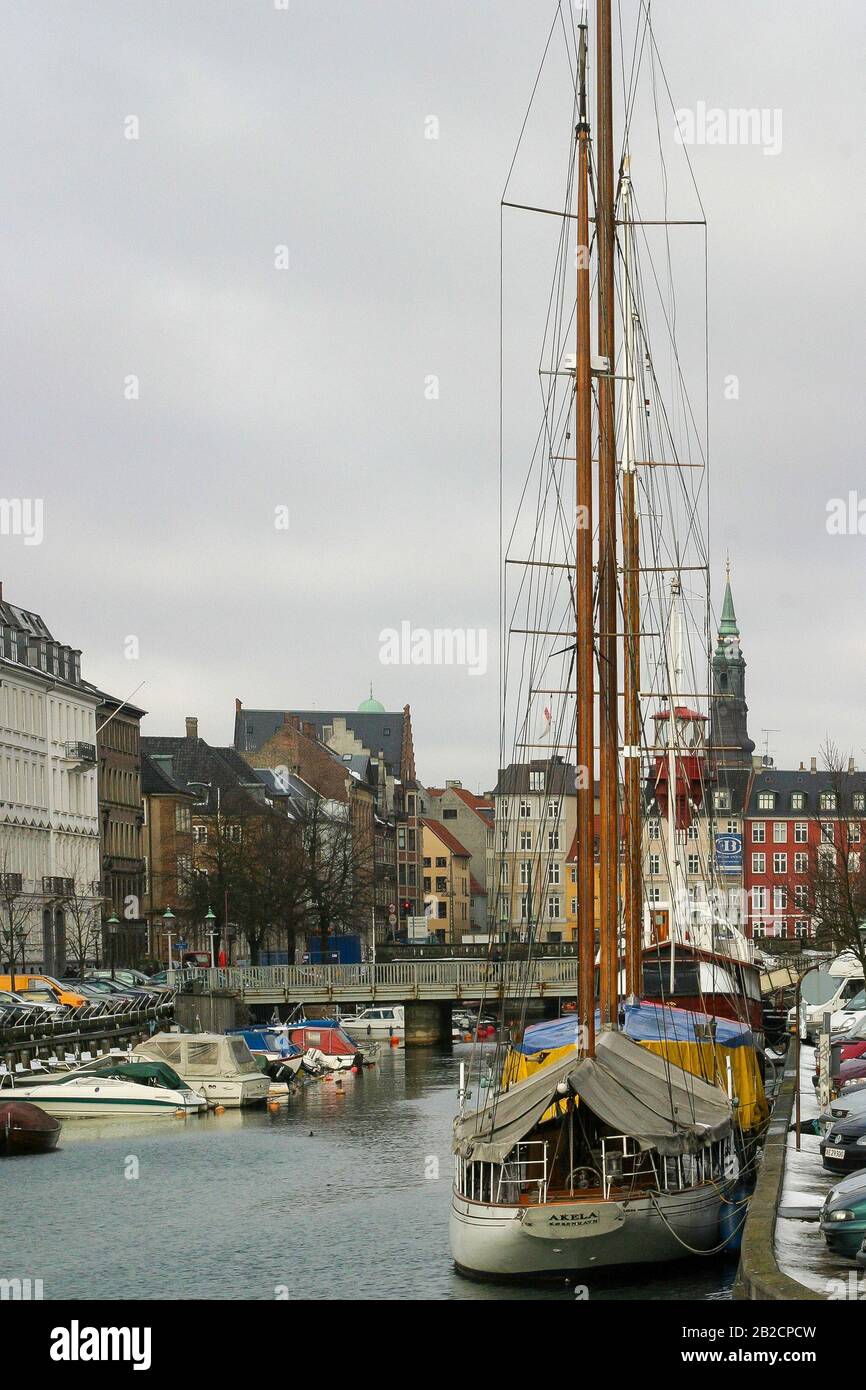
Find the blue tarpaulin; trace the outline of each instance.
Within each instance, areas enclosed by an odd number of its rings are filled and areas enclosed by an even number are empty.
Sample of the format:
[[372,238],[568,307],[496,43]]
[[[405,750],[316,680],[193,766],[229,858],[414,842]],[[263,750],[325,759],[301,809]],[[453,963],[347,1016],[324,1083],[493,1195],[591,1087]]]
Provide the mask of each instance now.
[[[624,1008],[625,1020],[622,1030],[632,1039],[639,1042],[679,1042],[690,1043],[710,1041],[709,1027],[714,1026],[714,1042],[725,1047],[755,1046],[754,1037],[748,1024],[664,1005],[642,1003]],[[555,1020],[541,1022],[526,1028],[522,1043],[516,1045],[516,1050],[527,1055],[576,1044],[579,1025],[576,1015],[572,1014]]]

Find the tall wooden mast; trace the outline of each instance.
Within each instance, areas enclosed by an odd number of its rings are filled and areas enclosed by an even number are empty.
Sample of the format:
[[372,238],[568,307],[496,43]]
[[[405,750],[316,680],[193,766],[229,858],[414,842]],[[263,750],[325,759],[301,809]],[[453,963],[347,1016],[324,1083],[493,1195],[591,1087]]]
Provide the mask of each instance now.
[[577,264],[575,408],[576,412],[576,754],[577,857],[578,1017],[583,1028],[586,1052],[593,1055],[595,1027],[594,974],[595,946],[594,873],[594,698],[592,405],[591,384],[589,231],[588,187],[589,133],[586,99],[586,69],[587,29],[584,23],[580,28],[579,73],[579,117],[577,127]]
[[597,144],[596,230],[598,249],[598,351],[607,362],[598,378],[599,450],[599,535],[598,570],[599,593],[600,883],[600,971],[599,994],[601,1028],[617,1026],[618,847],[619,843],[618,774],[617,523],[615,407],[614,177],[612,102],[611,0],[597,0]]
[[624,251],[623,297],[625,381],[623,489],[623,557],[624,669],[625,835],[626,839],[624,916],[625,926],[626,993],[633,1000],[642,993],[641,771],[641,733],[639,703],[640,673],[640,589],[639,526],[636,489],[637,398],[637,313],[635,304],[630,170],[627,157],[623,163],[621,200]]

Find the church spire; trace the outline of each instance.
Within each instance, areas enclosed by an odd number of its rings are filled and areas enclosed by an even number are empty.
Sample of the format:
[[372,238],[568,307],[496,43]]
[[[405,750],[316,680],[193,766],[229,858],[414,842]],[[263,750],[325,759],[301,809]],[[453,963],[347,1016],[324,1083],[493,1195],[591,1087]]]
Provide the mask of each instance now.
[[740,636],[733,600],[730,579],[730,560],[729,555],[726,562],[726,585],[722,611],[718,634],[720,642],[724,639],[736,638]]

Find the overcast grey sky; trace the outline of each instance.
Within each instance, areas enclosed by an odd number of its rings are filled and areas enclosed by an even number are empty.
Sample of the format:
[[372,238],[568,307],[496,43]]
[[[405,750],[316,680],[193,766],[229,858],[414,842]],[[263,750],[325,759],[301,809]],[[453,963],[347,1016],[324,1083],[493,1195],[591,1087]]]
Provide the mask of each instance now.
[[[490,786],[498,758],[496,652],[483,679],[449,667],[381,666],[378,633],[389,626],[497,628],[499,200],[554,7],[552,0],[290,0],[285,12],[268,0],[74,0],[45,4],[4,0],[2,26],[4,495],[45,498],[44,544],[0,537],[5,597],[40,612],[58,637],[82,648],[84,674],[123,697],[142,681],[147,733],[179,733],[192,712],[209,741],[230,741],[235,696],[252,706],[353,708],[373,688],[388,709],[411,703],[420,778]],[[865,535],[827,535],[827,499],[866,494],[863,460],[862,58],[866,33],[862,0],[701,3],[667,0],[653,5],[656,34],[676,104],[781,109],[783,146],[775,157],[754,146],[695,146],[690,153],[710,224],[710,405],[713,509],[711,547],[718,583],[730,548],[755,742],[767,726],[778,762],[809,758],[829,732],[864,763]],[[535,134],[559,174],[566,129],[542,124]],[[528,361],[537,353],[539,315],[518,292],[516,333],[524,313]],[[516,192],[545,193],[548,169],[543,158]],[[633,31],[637,0],[623,0],[623,27]],[[723,397],[726,375],[739,377],[739,400]],[[275,270],[274,247],[288,246],[289,269]],[[139,378],[140,399],[125,400],[124,380]],[[291,511],[287,532],[273,525],[279,505]],[[439,139],[424,138],[428,116],[439,118]],[[439,377],[439,399],[425,399],[428,376]],[[139,658],[124,655],[128,636],[139,639]]]

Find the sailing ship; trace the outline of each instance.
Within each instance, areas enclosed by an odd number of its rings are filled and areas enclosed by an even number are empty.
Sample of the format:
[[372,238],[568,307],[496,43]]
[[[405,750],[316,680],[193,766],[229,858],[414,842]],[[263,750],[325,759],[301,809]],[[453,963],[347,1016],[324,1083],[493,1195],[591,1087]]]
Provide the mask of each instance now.
[[[571,39],[558,6],[573,88],[573,119],[564,209],[502,203],[562,219],[541,375],[545,417],[533,461],[540,478],[521,493],[538,499],[526,556],[513,556],[514,524],[505,561],[519,570],[513,609],[503,579],[503,754],[507,751],[509,668],[515,636],[520,646],[513,747],[546,751],[527,763],[542,810],[533,847],[530,797],[515,798],[515,822],[497,829],[503,854],[513,832],[537,863],[520,865],[520,922],[529,949],[521,1021],[510,1026],[490,1076],[461,1084],[455,1130],[450,1243],[458,1270],[482,1278],[586,1273],[592,1269],[660,1263],[722,1250],[745,1211],[738,1181],[751,1156],[729,1058],[722,1055],[714,1006],[723,969],[732,985],[731,1017],[746,1008],[749,945],[714,905],[702,918],[683,886],[681,864],[685,821],[700,808],[694,790],[706,717],[695,706],[711,699],[706,620],[696,623],[697,641],[687,647],[684,628],[702,582],[709,613],[709,564],[698,538],[705,451],[691,458],[693,415],[678,410],[688,456],[678,446],[674,415],[664,412],[634,235],[651,222],[637,216],[629,151],[635,72],[641,54],[656,51],[648,8],[641,6],[625,100],[626,124],[618,178],[614,179],[611,0],[595,0],[596,120],[591,132],[587,102],[588,26],[586,6]],[[557,881],[542,848],[557,843],[562,797],[548,794],[570,768],[557,749],[575,757],[577,1008],[565,1025],[570,1038],[520,1037],[537,946],[549,885]],[[667,916],[644,891],[642,838],[648,786],[667,815]],[[755,1128],[766,1115],[746,1016],[737,1037],[752,1059],[740,1071]],[[655,971],[658,1006],[651,1035],[627,1028]],[[514,902],[506,868],[498,889],[510,950]],[[681,995],[685,963],[692,962],[695,994]],[[532,743],[538,702],[544,703],[544,733]],[[591,351],[592,299],[597,311],[596,352]],[[623,323],[622,354],[617,357],[617,308]],[[574,231],[576,276],[570,275]]]

